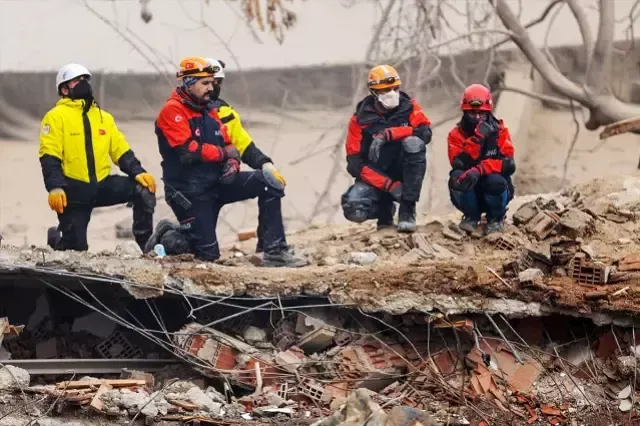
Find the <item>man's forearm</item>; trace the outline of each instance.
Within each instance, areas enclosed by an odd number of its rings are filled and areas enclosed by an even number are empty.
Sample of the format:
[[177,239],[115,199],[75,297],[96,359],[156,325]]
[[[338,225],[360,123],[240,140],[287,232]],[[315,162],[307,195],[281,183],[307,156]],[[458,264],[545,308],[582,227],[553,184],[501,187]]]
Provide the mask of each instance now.
[[50,191],[55,188],[64,188],[66,185],[66,180],[63,173],[61,160],[51,155],[44,155],[40,157],[40,161],[46,190]]
[[241,157],[241,160],[250,167],[257,170],[261,169],[265,163],[273,163],[270,157],[265,154],[258,148],[254,142],[251,142],[247,147]]
[[129,150],[123,154],[118,161],[118,165],[121,171],[131,177],[135,177],[141,173],[145,173],[145,169],[144,169],[132,150]]

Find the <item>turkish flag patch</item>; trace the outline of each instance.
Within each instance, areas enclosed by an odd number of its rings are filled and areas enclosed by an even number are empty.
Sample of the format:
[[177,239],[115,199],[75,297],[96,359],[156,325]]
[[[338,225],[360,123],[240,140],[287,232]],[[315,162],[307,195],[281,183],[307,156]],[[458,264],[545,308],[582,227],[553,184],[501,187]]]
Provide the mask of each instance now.
[[103,129],[99,129],[99,134],[103,136],[104,135],[106,135],[106,131]]

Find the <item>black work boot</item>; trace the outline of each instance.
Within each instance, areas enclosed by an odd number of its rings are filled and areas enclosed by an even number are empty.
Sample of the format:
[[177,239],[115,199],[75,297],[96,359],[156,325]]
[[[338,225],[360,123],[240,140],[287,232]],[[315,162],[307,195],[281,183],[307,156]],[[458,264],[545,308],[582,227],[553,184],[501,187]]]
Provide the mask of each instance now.
[[56,249],[59,244],[59,243],[62,238],[62,234],[60,230],[59,232],[58,226],[53,226],[55,227],[49,227],[47,231],[47,245],[54,249]]
[[461,230],[466,232],[468,233],[472,233],[479,229],[480,225],[480,221],[466,216],[464,216],[458,226]]
[[504,231],[504,219],[490,219],[492,220],[488,220],[485,230],[485,234],[500,233]]
[[407,233],[411,233],[415,232],[416,228],[416,202],[404,201],[400,201],[398,227],[398,232]]
[[144,253],[148,253],[154,250],[155,245],[159,244],[161,240],[165,233],[173,229],[175,225],[171,221],[167,219],[162,219],[157,223],[155,230],[150,237],[146,243],[144,249]]
[[298,258],[292,255],[288,249],[276,249],[276,250],[264,252],[263,257],[263,267],[282,267],[297,268],[306,266],[309,264],[306,260]]

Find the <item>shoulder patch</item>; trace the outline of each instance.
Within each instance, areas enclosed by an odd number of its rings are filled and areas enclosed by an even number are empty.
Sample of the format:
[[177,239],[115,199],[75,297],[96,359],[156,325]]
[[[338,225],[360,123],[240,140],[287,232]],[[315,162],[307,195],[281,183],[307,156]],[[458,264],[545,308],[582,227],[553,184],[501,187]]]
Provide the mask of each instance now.
[[46,124],[42,126],[41,131],[42,134],[47,135],[50,133],[50,126],[47,124]]
[[221,122],[225,124],[229,123],[231,121],[236,118],[234,114],[232,113],[226,116],[221,118]]

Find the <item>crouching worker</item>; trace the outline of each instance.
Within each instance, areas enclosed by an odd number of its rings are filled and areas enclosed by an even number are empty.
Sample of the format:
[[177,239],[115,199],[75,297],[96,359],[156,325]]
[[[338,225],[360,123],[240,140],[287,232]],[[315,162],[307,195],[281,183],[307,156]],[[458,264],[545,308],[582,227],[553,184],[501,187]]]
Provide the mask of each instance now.
[[395,207],[394,201],[399,203],[399,209],[397,231],[402,232],[414,232],[416,228],[416,204],[419,199],[426,171],[426,145],[430,143],[432,135],[430,121],[416,101],[400,89],[401,81],[397,71],[389,65],[378,65],[369,72],[368,83],[370,94],[358,104],[349,124],[346,141],[347,171],[355,178],[355,182],[342,197],[342,207],[345,218],[353,222],[359,223],[376,218],[378,229],[394,226]]
[[462,119],[448,135],[448,155],[451,166],[449,185],[451,200],[455,207],[463,213],[463,218],[459,226],[465,231],[470,233],[479,228],[482,213],[486,213],[486,233],[502,232],[508,204],[515,194],[511,178],[515,171],[514,150],[509,131],[502,121],[495,118],[492,113],[493,103],[490,90],[483,85],[473,84],[465,89],[461,99]]
[[[133,204],[133,223],[132,230],[137,244],[143,249],[153,231],[153,216],[156,200],[154,195],[156,187],[153,177],[146,172],[117,127],[113,116],[100,108],[94,99],[90,82],[91,74],[83,65],[69,64],[60,69],[56,78],[56,88],[61,98],[44,117],[41,124],[39,156],[50,208],[58,214],[59,226],[48,229],[48,245],[57,250],[88,251],[87,228],[94,208],[129,203]],[[110,174],[112,161],[128,176]]]
[[230,139],[227,128],[221,121],[212,99],[216,92],[215,75],[221,67],[202,57],[189,57],[182,60],[177,74],[180,84],[163,107],[156,121],[156,131],[161,157],[166,200],[179,221],[177,226],[162,220],[147,247],[148,252],[156,242],[163,244],[167,254],[178,254],[189,251],[199,259],[213,261],[221,257],[216,234],[216,225],[221,208],[225,205],[257,197],[260,211],[258,222],[263,231],[264,250],[263,259],[264,266],[275,267],[279,266],[292,267],[303,266],[307,263],[293,257],[287,246],[281,212],[281,199],[284,195],[284,187],[273,175],[261,170],[240,173],[241,155]]

